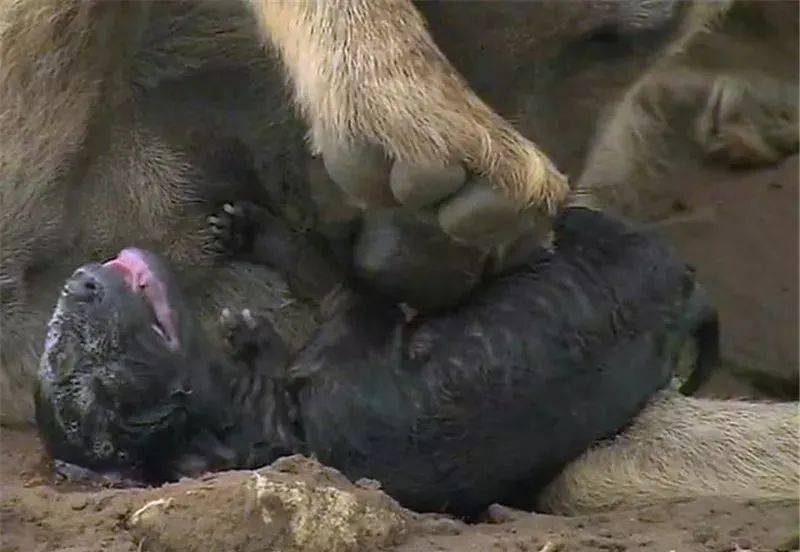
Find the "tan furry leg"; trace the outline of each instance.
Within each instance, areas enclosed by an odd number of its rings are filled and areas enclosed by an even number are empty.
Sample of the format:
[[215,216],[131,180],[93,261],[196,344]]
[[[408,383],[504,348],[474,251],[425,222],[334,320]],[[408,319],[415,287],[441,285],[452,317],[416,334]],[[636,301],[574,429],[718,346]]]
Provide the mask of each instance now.
[[716,400],[687,397],[672,391],[664,391],[651,401],[628,429],[614,439],[600,444],[569,465],[545,490],[538,505],[543,511],[562,514],[577,514],[652,504],[671,500],[710,496],[747,500],[797,499],[800,485],[798,459],[798,403],[763,403],[727,400]]
[[120,65],[130,47],[135,43],[141,17],[146,17],[146,8],[133,3],[62,0],[12,0],[0,5],[0,182],[4,190],[13,185],[39,189],[69,167],[70,159],[83,145],[92,113],[97,111],[99,104],[109,104],[107,81],[119,77]]
[[583,171],[577,181],[570,203],[623,213],[636,213],[640,210],[639,197],[656,175],[666,172],[672,160],[669,154],[668,139],[674,132],[676,114],[698,109],[708,92],[711,78],[703,73],[672,67],[647,74],[634,85],[616,105],[599,127],[586,160]]
[[560,206],[568,191],[567,183],[548,158],[475,95],[434,43],[421,16],[409,1],[349,0],[338,2],[318,2],[251,0],[266,35],[279,51],[294,85],[296,101],[310,123],[315,144],[330,136],[343,143],[366,142],[379,145],[396,161],[438,166],[461,161],[474,173],[486,177],[522,209],[531,205],[551,215]]
[[664,137],[670,130],[670,117],[664,113],[665,106],[680,109],[695,108],[705,94],[708,86],[708,76],[673,65],[674,59],[691,45],[694,39],[717,28],[722,23],[734,0],[721,0],[713,2],[686,2],[683,9],[688,11],[675,40],[666,47],[655,63],[632,85],[598,126],[582,172],[568,201],[569,205],[612,210],[622,213],[637,212],[638,198],[636,187],[649,180],[667,167]]
[[0,423],[28,423],[32,412],[31,389],[36,367],[35,359],[41,337],[35,329],[44,328],[44,322],[28,287],[27,272],[31,265],[44,259],[48,262],[64,256],[64,245],[70,238],[65,219],[75,209],[68,202],[69,194],[82,184],[79,171],[82,164],[81,155],[105,107],[114,105],[113,83],[123,74],[122,61],[136,43],[139,24],[148,12],[140,3],[69,0],[7,0],[0,3]]

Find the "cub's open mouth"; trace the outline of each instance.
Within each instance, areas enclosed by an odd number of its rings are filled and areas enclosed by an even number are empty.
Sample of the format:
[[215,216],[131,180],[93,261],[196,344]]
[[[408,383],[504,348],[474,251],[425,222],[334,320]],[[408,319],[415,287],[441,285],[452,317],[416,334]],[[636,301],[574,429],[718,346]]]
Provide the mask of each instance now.
[[143,250],[132,248],[126,248],[120,252],[118,256],[104,263],[104,267],[117,271],[124,279],[134,293],[141,294],[152,309],[154,321],[151,327],[156,334],[160,336],[171,350],[178,350],[180,346],[176,320],[177,315],[171,307],[168,299],[167,286],[155,273],[151,266],[151,254]]

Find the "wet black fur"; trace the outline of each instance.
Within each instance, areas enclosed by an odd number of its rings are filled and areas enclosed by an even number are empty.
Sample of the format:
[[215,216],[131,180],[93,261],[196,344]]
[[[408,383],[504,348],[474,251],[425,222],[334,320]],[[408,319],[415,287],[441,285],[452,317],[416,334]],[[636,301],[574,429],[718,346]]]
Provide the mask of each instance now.
[[[172,478],[208,469],[255,467],[292,452],[311,454],[352,478],[367,477],[381,481],[383,489],[410,508],[473,515],[494,501],[517,502],[531,498],[566,464],[597,441],[623,430],[655,392],[669,384],[681,346],[700,337],[700,356],[705,366],[715,360],[716,340],[708,325],[713,313],[695,284],[692,272],[656,239],[597,212],[571,208],[557,221],[555,252],[540,252],[517,272],[484,283],[459,309],[407,322],[401,309],[374,296],[356,295],[323,326],[305,349],[290,361],[275,333],[264,319],[256,329],[238,326],[246,335],[247,356],[235,350],[222,354],[191,352],[191,376],[168,382],[165,401],[180,387],[180,425],[176,431],[149,431],[145,423],[138,435],[157,456],[127,455],[114,468],[134,467],[148,479]],[[40,416],[41,435],[58,457],[63,433],[49,416]],[[46,414],[58,396],[39,393],[39,412]],[[63,460],[86,465],[86,454],[70,450]],[[157,408],[148,406],[147,412],[132,412],[139,422]]]

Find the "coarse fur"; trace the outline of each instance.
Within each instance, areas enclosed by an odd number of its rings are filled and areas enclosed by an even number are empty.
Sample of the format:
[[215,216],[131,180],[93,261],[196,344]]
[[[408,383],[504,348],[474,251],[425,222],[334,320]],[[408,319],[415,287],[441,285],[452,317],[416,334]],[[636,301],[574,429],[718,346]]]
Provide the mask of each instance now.
[[[495,177],[487,182],[527,200],[502,210],[498,224],[512,227],[516,213],[530,198],[541,198],[543,206],[563,194],[563,182],[541,152],[572,176],[580,175],[596,119],[656,61],[709,24],[728,2],[681,7],[671,2],[604,1],[582,2],[421,3],[416,7],[429,23],[432,40],[415,8],[406,3],[345,2],[339,12],[323,5],[200,1],[182,2],[107,2],[67,0],[11,0],[0,7],[0,385],[0,424],[29,424],[33,418],[30,392],[54,292],[76,264],[90,258],[101,261],[131,242],[163,253],[196,291],[187,297],[211,323],[221,305],[248,306],[268,314],[292,347],[300,347],[317,324],[315,304],[298,301],[285,282],[263,266],[217,261],[206,249],[208,234],[202,219],[228,200],[247,199],[267,207],[295,230],[312,230],[340,241],[345,260],[351,244],[350,220],[359,216],[304,148],[305,126],[293,114],[278,63],[263,50],[262,39],[272,42],[286,69],[291,87],[324,158],[332,136],[348,142],[373,141],[381,159],[466,163],[474,172]],[[296,37],[308,35],[315,24],[328,30],[307,43],[308,53],[297,49]],[[405,90],[426,92],[413,106],[396,95]],[[319,92],[324,78],[338,85],[326,94]],[[399,120],[394,107],[419,113]],[[368,42],[364,45],[340,46],[355,36]],[[329,61],[349,71],[323,71]],[[513,127],[491,112],[487,104],[514,123]],[[316,76],[303,73],[305,67],[321,68]],[[354,100],[357,104],[332,105],[333,100]],[[531,174],[545,175],[537,180],[519,181]],[[356,165],[372,160],[353,155]],[[387,34],[386,24],[402,23]],[[370,89],[374,95],[351,93]]]
[[739,500],[797,500],[800,483],[800,416],[797,403],[754,402],[687,397],[674,391],[664,391],[652,400],[622,434],[592,448],[566,467],[538,499],[538,509],[559,514],[587,514],[619,508],[630,508],[692,497],[727,497]]
[[[633,216],[641,216],[641,197],[652,199],[660,193],[654,181],[676,167],[707,160],[735,167],[750,167],[776,163],[798,151],[800,116],[797,90],[800,77],[800,52],[797,47],[799,21],[796,2],[737,2],[713,14],[707,26],[694,34],[694,38],[677,45],[673,54],[662,58],[637,80],[599,125],[583,170],[576,183],[576,195],[590,204]],[[715,9],[709,3],[701,9]]]
[[539,149],[492,110],[472,91],[432,40],[423,17],[410,2],[355,0],[337,3],[275,2],[267,0],[253,0],[257,14],[269,38],[277,47],[293,81],[296,101],[311,124],[312,142],[317,149],[331,137],[339,142],[366,141],[378,144],[396,161],[440,165],[463,161],[468,169],[488,178],[513,199],[520,209],[534,206],[552,215],[562,203],[568,191],[566,180]]
[[[284,281],[262,267],[218,265],[204,247],[208,240],[204,216],[217,207],[218,194],[274,198],[273,205],[293,205],[294,220],[303,225],[304,210],[312,209],[306,199],[280,200],[298,190],[285,184],[300,180],[305,158],[302,141],[303,130],[282,95],[280,74],[273,71],[256,38],[253,20],[240,4],[207,3],[43,2],[22,0],[3,4],[0,29],[0,196],[3,208],[0,217],[0,334],[0,401],[3,424],[32,422],[32,389],[41,339],[53,298],[44,298],[44,290],[55,290],[79,259],[104,259],[128,242],[148,246],[168,256],[202,292],[190,298],[215,319],[221,303],[238,305],[253,293],[260,311],[280,314],[283,335],[296,345],[305,340],[314,326],[312,309],[293,301]],[[231,118],[232,100],[224,95],[222,84],[238,86],[235,101],[240,117]],[[265,139],[272,131],[287,138],[282,142]],[[209,72],[217,77],[198,87],[198,82]],[[258,175],[271,183],[267,191],[260,187]],[[267,167],[254,177],[253,165]]]

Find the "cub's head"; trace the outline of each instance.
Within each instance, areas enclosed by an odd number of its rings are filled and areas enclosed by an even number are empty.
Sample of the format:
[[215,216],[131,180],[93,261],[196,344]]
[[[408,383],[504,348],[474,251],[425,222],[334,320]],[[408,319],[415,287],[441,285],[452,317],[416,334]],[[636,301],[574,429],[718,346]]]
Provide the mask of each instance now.
[[65,283],[49,326],[39,372],[39,385],[36,393],[37,421],[42,438],[53,457],[94,469],[125,468],[136,470],[145,464],[156,464],[166,439],[173,448],[185,432],[187,420],[187,399],[192,390],[192,356],[196,357],[190,323],[174,278],[161,259],[147,251],[129,248],[105,263],[91,263],[78,268]]

